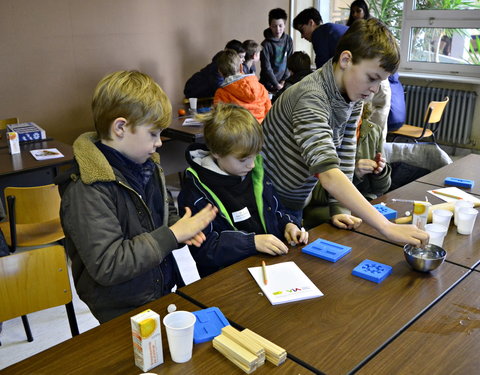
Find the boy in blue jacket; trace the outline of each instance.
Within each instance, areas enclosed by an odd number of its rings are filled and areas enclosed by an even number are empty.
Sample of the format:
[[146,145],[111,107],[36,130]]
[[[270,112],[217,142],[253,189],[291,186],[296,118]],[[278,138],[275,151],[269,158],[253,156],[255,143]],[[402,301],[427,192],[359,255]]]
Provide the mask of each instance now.
[[218,103],[212,112],[201,117],[204,127],[205,145],[193,144],[186,150],[186,158],[191,168],[187,169],[185,183],[178,198],[179,208],[190,207],[193,214],[201,210],[210,203],[218,208],[219,212],[214,221],[203,230],[206,240],[200,247],[190,249],[202,277],[259,252],[275,255],[287,254],[288,248],[281,239],[286,239],[290,244],[307,243],[309,234],[299,228],[300,221],[284,213],[275,194],[272,183],[264,175],[262,159],[258,154],[262,148],[263,138],[261,126],[249,111],[237,105]]

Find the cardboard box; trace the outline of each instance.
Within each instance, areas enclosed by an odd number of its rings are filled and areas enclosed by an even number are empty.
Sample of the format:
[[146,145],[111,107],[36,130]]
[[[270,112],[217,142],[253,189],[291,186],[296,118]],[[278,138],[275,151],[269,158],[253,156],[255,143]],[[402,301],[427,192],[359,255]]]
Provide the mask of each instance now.
[[131,318],[131,323],[133,344],[135,363],[138,367],[144,371],[148,371],[153,368],[163,363],[163,352],[161,334],[160,315],[149,309],[132,317]]
[[40,127],[36,124],[32,122],[26,122],[28,123],[11,124],[7,125],[7,132],[17,132],[20,142],[38,141],[46,138],[46,134],[45,130]]

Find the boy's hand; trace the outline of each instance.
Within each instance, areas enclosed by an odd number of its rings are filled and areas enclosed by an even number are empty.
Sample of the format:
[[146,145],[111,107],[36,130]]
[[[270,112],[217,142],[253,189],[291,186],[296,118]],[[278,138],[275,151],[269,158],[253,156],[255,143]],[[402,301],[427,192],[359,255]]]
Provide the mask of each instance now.
[[344,229],[356,229],[362,223],[362,219],[351,215],[345,214],[338,214],[333,216],[332,215],[331,221],[333,225],[339,228]]
[[376,167],[377,167],[377,162],[373,160],[369,159],[359,159],[356,164],[354,172],[357,177],[360,178],[367,174],[373,173],[374,172]]
[[274,256],[279,255],[288,254],[288,247],[280,240],[276,236],[269,234],[264,234],[260,235],[254,235],[255,246],[257,251],[269,254]]
[[210,204],[208,205],[192,217],[190,208],[185,207],[185,215],[168,229],[172,231],[176,238],[178,243],[185,243],[188,245],[200,246],[205,241],[206,237],[202,231],[215,217],[218,211],[218,209]]
[[375,161],[377,164],[377,165],[373,172],[375,174],[380,174],[383,170],[384,169],[386,164],[386,160],[382,155],[380,152],[378,152],[375,157]]
[[417,247],[422,247],[428,244],[429,238],[428,233],[424,231],[419,229],[414,225],[396,224],[389,222],[389,225],[384,226],[380,232],[390,240],[403,244],[409,244],[413,245]]
[[287,242],[288,243],[292,246],[298,245],[300,243],[307,244],[308,242],[308,232],[305,231],[305,229],[299,229],[296,225],[292,223],[288,223],[285,227],[284,235]]

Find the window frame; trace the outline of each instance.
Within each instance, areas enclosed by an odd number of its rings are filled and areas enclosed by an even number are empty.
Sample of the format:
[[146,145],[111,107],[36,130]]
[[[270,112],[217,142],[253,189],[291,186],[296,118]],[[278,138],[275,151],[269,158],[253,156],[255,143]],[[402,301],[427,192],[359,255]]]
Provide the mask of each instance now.
[[465,10],[414,10],[415,0],[404,0],[404,5],[402,23],[401,46],[401,56],[400,71],[410,71],[457,76],[467,76],[480,77],[480,65],[455,64],[409,61],[407,60],[409,53],[411,42],[412,28],[418,27],[429,28],[433,27],[446,28],[480,29],[480,10],[473,9]]

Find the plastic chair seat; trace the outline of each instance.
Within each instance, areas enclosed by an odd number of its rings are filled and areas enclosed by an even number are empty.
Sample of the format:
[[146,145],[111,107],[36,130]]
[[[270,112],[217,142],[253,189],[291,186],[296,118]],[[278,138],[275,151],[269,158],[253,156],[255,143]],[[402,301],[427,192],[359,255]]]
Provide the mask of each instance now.
[[[16,224],[16,230],[17,246],[26,246],[24,247],[49,244],[60,240],[64,238],[64,233],[59,218],[44,222],[31,224]],[[0,222],[0,227],[5,237],[6,242],[10,247],[12,242],[11,240],[10,227],[8,222]]]
[[[397,130],[395,131],[391,131],[390,134],[395,134],[404,136],[412,138],[418,138],[422,136],[423,128],[423,127],[414,126],[405,124]],[[432,130],[428,129],[425,129],[425,132],[423,136],[425,138],[431,137],[433,134]]]

